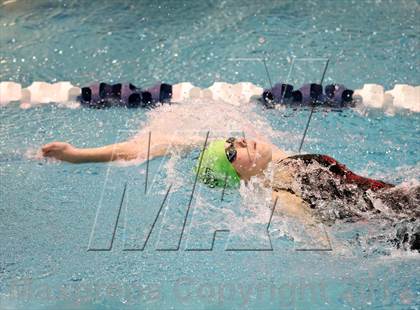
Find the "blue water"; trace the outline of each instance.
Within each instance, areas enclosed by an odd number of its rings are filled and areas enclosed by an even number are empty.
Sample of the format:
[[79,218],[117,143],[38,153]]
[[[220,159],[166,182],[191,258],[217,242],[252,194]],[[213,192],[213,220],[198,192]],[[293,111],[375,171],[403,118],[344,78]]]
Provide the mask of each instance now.
[[[107,110],[65,109],[52,105],[23,110],[12,104],[0,109],[0,309],[48,309],[67,308],[90,309],[117,308],[184,309],[279,309],[310,309],[366,308],[417,309],[420,302],[420,271],[418,255],[398,252],[388,256],[382,248],[373,253],[362,247],[352,246],[336,232],[337,238],[352,252],[296,252],[294,240],[276,235],[277,221],[271,226],[273,251],[223,251],[229,240],[226,232],[217,236],[213,251],[187,251],[191,235],[188,228],[178,251],[157,251],[158,246],[175,246],[179,231],[170,226],[184,217],[193,179],[184,175],[185,186],[177,191],[158,220],[144,251],[124,251],[126,238],[142,234],[130,231],[138,224],[141,229],[151,225],[168,184],[159,167],[167,159],[151,161],[150,174],[157,177],[150,198],[143,196],[145,166],[119,167],[97,164],[72,165],[35,160],[32,155],[40,145],[55,140],[67,141],[81,147],[92,147],[121,141],[132,135],[146,118],[144,110],[111,109]],[[136,1],[85,1],[81,2],[59,1],[18,1],[0,6],[0,81],[12,80],[27,85],[36,80],[51,82],[65,80],[81,85],[94,81],[128,81],[147,86],[158,80],[169,82],[189,81],[203,87],[220,80],[228,82],[249,81],[265,87],[269,84],[264,68],[259,61],[234,61],[230,58],[266,58],[273,82],[288,76],[292,59],[330,57],[331,61],[325,82],[338,81],[354,89],[372,81],[390,88],[396,83],[420,84],[418,47],[419,43],[418,2],[414,1],[334,1],[282,2],[226,1],[216,3],[167,1],[153,4]],[[379,111],[347,111],[328,113],[320,110],[314,114],[303,148],[305,152],[330,154],[359,173],[396,183],[419,180],[420,114],[401,113],[391,116]],[[256,106],[256,112],[266,117],[271,126],[286,134],[275,143],[290,151],[296,151],[309,114],[307,110],[266,110]],[[127,179],[127,198],[139,208],[123,208],[111,251],[87,251],[98,208],[105,187],[102,209],[107,220],[113,221]],[[217,216],[227,216],[230,210],[239,217],[233,224],[241,227],[242,211],[237,193],[228,190],[225,203],[218,203],[219,193],[200,188]],[[293,84],[320,80],[323,61],[297,60],[290,79]],[[204,221],[194,210],[188,218],[187,227],[198,217],[198,237],[209,231],[205,218],[210,220],[211,212],[204,213]],[[179,171],[190,171],[194,153],[175,165]],[[253,227],[243,227],[250,236],[264,224],[260,223]],[[343,229],[343,233],[349,239],[354,232]],[[359,230],[370,230],[369,226],[362,226]]]
[[[129,81],[142,85],[161,80],[168,82],[190,81],[202,87],[207,86],[216,80],[228,82],[248,81],[264,86],[269,86],[262,64],[258,62],[231,62],[230,58],[267,58],[273,80],[281,80],[288,76],[291,57],[304,58],[331,57],[331,63],[325,82],[341,82],[353,88],[372,82],[391,88],[395,83],[408,83],[417,86],[420,82],[418,44],[418,1],[307,1],[300,3],[293,1],[239,1],[199,2],[161,1],[157,2],[137,1],[102,2],[94,1],[18,1],[1,7],[0,14],[2,30],[0,38],[1,60],[0,80],[11,80],[27,84],[35,80],[48,81],[68,80],[80,84],[101,80],[114,81]],[[323,62],[313,63],[301,60],[296,63],[296,71],[292,72],[292,82],[299,84],[303,81],[315,81],[321,78]],[[261,37],[266,43],[259,44]]]

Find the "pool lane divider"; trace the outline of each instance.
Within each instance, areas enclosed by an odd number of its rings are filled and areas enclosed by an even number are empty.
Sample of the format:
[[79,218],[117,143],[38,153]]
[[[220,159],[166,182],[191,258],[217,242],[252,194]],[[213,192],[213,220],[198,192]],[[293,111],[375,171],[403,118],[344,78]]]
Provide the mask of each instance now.
[[[318,84],[306,84],[297,89],[286,82],[279,82],[272,86],[270,74],[265,65],[268,82],[271,84],[268,90],[248,82],[232,84],[221,82],[216,82],[210,87],[201,89],[188,82],[179,83],[173,85],[160,83],[145,89],[137,87],[130,83],[119,83],[115,84],[97,83],[80,88],[67,81],[58,82],[53,84],[36,81],[29,86],[25,88],[19,83],[5,81],[0,83],[0,106],[6,106],[10,103],[19,102],[22,110],[41,105],[52,104],[69,108],[77,108],[81,106],[100,109],[108,107],[151,108],[163,103],[172,103],[181,102],[192,99],[207,99],[220,100],[233,105],[238,105],[252,101],[259,102],[268,108],[275,108],[279,106],[299,107],[303,106],[312,107],[314,96],[318,97],[317,105],[339,109],[357,106],[392,111],[402,109],[420,113],[420,86],[413,86],[405,84],[396,84],[392,90],[385,90],[383,86],[376,84],[364,84],[361,89],[351,90],[340,84],[333,84],[322,87]],[[178,92],[178,98],[171,93],[171,88],[174,93]]]
[[[169,84],[159,83],[147,88],[138,87],[131,83],[123,83],[109,84],[102,82],[95,83],[81,88],[74,86],[69,82],[59,82],[52,84],[44,82],[33,82],[29,87],[24,88],[19,84],[11,82],[0,82],[0,105],[6,105],[10,102],[21,101],[21,108],[25,109],[33,106],[51,103],[65,104],[70,102],[80,106],[99,109],[111,107],[142,108],[152,108],[163,103],[171,103],[193,99],[209,99],[220,100],[239,105],[244,102],[248,102],[254,98],[258,100],[268,108],[272,108],[277,104],[282,103],[294,105],[306,104],[311,101],[313,94],[307,93],[301,88],[292,92],[293,86],[288,84],[278,83],[273,86],[265,60],[262,60],[266,71],[267,78],[270,84],[270,89],[264,89],[251,83],[243,82],[235,84],[216,82],[208,88],[204,89],[196,87],[190,83]],[[322,100],[318,100],[322,104],[346,106],[351,99],[337,96],[334,92],[334,83],[331,88],[333,93],[322,96]],[[354,92],[345,88],[349,92]]]

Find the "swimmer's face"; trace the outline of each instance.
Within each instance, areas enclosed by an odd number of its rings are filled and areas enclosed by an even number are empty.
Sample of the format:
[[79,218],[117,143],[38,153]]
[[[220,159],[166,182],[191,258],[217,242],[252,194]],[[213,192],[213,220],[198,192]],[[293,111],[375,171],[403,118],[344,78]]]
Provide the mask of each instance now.
[[[272,159],[272,150],[270,145],[259,140],[253,140],[242,138],[237,138],[233,143],[233,145],[236,150],[236,158],[233,160],[232,164],[237,172],[241,178],[249,180],[249,178],[258,174],[265,170]],[[230,144],[226,142],[225,145],[225,149],[229,149]]]

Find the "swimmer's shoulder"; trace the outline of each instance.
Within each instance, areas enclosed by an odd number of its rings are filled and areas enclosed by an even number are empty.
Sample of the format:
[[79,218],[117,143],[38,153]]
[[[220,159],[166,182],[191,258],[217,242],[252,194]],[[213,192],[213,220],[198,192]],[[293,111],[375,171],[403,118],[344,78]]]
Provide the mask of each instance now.
[[272,145],[272,161],[273,163],[277,163],[282,160],[294,154],[290,154],[274,145]]

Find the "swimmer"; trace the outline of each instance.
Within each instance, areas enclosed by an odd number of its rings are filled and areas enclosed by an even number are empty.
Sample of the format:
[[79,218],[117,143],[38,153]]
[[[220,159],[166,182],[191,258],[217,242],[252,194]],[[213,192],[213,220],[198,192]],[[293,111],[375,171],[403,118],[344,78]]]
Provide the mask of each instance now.
[[[200,157],[201,164],[198,173],[200,181],[211,187],[224,186],[225,181],[227,187],[237,187],[242,179],[246,184],[253,176],[262,177],[270,162],[280,162],[288,157],[286,153],[275,146],[262,141],[231,137],[227,139],[208,141],[208,145]],[[132,160],[143,161],[147,159],[148,142],[149,136],[144,133],[131,140],[124,142],[97,148],[77,148],[68,143],[62,142],[53,142],[42,146],[42,155],[73,163],[100,162],[106,162],[120,160],[128,161]],[[204,142],[203,137],[195,137],[188,139],[162,134],[154,134],[150,144],[150,159],[166,155],[171,148],[175,147],[184,151],[197,147],[203,146]],[[297,218],[307,224],[313,224],[310,215],[310,208],[303,208],[305,202],[294,193],[276,187],[273,191],[273,199],[281,199],[283,210],[278,211]],[[194,169],[197,173],[198,167]]]
[[[266,142],[241,138],[231,137],[225,140],[221,139],[210,141],[200,156],[201,165],[199,171],[199,180],[211,187],[220,186],[236,187],[242,179],[246,183],[253,177],[263,177],[265,170],[272,161],[274,165],[274,178],[270,181],[275,196],[282,192],[286,192],[296,196],[302,197],[306,193],[304,188],[296,188],[294,181],[299,181],[300,186],[315,186],[309,182],[311,175],[320,176],[320,170],[324,170],[330,181],[334,179],[338,186],[348,184],[355,189],[376,191],[393,187],[394,185],[356,175],[345,166],[329,156],[324,155],[312,154],[289,156],[275,145]],[[137,135],[134,139],[123,142],[96,148],[77,148],[66,142],[54,142],[44,145],[41,150],[44,157],[50,157],[72,163],[105,162],[120,160],[128,161],[133,160],[146,160],[147,156],[148,142],[149,136],[145,135]],[[183,150],[190,150],[203,144],[204,139],[196,136],[189,140],[184,138],[161,134],[151,139],[149,159],[166,155],[172,147]],[[306,202],[313,208],[314,202],[308,197]],[[318,185],[322,185],[322,179],[317,178]],[[335,195],[340,196],[335,187]],[[308,169],[312,165],[312,169]]]
[[[209,140],[206,149],[201,153],[195,172],[198,170],[199,180],[211,187],[220,186],[237,187],[242,179],[245,184],[253,177],[261,178],[266,186],[271,186],[273,199],[277,199],[281,202],[277,211],[296,218],[308,224],[325,223],[332,223],[337,219],[346,219],[354,221],[363,217],[363,213],[373,209],[372,200],[375,194],[394,187],[394,185],[360,176],[352,172],[344,165],[329,156],[312,154],[289,156],[282,150],[272,144],[258,140],[231,137],[226,139]],[[102,162],[121,160],[128,161],[132,160],[143,161],[147,160],[148,142],[148,133],[143,133],[128,141],[96,148],[77,148],[66,142],[53,142],[42,146],[42,155],[73,163]],[[190,150],[196,147],[202,147],[204,143],[204,137],[194,137],[189,139],[162,134],[154,134],[151,140],[149,159],[164,156],[174,147],[183,150]],[[264,180],[264,172],[271,163],[273,167],[273,180]]]

